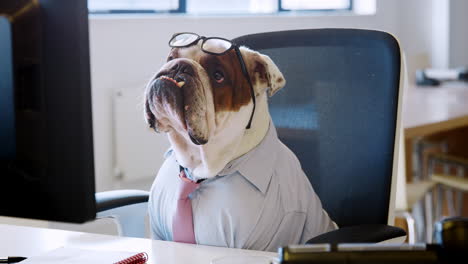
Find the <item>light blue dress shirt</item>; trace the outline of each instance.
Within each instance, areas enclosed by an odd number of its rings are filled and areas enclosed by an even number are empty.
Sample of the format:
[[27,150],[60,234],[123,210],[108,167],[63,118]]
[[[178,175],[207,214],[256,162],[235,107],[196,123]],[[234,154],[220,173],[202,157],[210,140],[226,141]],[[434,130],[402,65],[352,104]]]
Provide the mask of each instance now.
[[[278,247],[294,244],[302,244],[314,237],[328,231],[335,230],[337,226],[323,209],[320,201],[303,171],[297,158],[278,138],[275,127],[270,122],[270,127],[265,137],[258,146],[239,158],[230,162],[216,177],[208,179],[201,183],[199,188],[190,195],[192,203],[195,237],[197,244],[258,250],[277,251]],[[169,151],[150,191],[149,208],[150,224],[153,238],[159,240],[172,240],[172,217],[176,208],[179,166],[172,151]]]

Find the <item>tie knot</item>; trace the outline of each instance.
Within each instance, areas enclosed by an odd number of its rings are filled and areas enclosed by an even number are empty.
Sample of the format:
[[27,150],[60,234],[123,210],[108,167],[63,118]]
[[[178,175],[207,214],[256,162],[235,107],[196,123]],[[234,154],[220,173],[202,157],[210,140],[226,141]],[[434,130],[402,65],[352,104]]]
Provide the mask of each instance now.
[[190,193],[191,194],[199,185],[199,183],[194,182],[187,178],[184,170],[182,170],[181,172],[180,170],[179,178],[180,178],[179,194],[178,198],[181,199],[187,199]]

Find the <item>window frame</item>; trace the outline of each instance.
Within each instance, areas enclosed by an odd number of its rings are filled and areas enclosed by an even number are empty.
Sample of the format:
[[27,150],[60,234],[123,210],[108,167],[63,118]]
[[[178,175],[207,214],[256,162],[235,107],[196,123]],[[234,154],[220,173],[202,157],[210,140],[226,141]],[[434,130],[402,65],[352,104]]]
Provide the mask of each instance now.
[[353,1],[355,0],[348,0],[349,2],[349,7],[341,9],[297,9],[291,10],[293,9],[287,9],[283,8],[282,4],[283,0],[277,0],[278,2],[278,13],[283,12],[324,12],[343,11],[352,11],[353,9]]
[[[187,14],[187,0],[178,0],[178,9],[164,10],[142,9],[116,9],[89,11],[89,14]],[[283,8],[282,5],[283,0],[277,0],[278,4],[278,8],[275,13],[300,12],[322,12],[345,11],[353,11],[353,0],[349,0],[349,7],[341,9],[296,9],[292,10]]]
[[94,11],[88,10],[89,14],[186,14],[186,1],[188,0],[178,0],[178,8],[176,9],[165,10],[143,9],[116,9],[100,10]]

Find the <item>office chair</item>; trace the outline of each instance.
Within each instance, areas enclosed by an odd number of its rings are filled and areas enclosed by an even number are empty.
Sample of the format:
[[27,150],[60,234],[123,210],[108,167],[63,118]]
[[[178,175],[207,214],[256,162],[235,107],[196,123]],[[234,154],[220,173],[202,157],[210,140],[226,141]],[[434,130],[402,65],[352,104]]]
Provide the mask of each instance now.
[[350,29],[311,29],[263,33],[243,36],[232,40],[239,45],[243,45],[267,55],[276,63],[286,79],[286,86],[269,99],[270,112],[280,138],[297,156],[316,193],[320,198],[324,208],[338,225],[340,229],[315,237],[309,243],[378,242],[406,235],[404,230],[391,226],[393,222],[394,192],[398,142],[400,91],[402,71],[401,65],[400,48],[397,41],[389,34],[377,31]]

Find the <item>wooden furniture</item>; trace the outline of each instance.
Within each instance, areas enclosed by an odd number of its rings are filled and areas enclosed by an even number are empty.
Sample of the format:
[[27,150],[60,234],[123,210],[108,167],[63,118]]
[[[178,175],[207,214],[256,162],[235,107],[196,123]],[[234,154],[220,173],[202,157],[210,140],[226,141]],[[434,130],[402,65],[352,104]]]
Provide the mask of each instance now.
[[409,181],[413,178],[412,165],[412,146],[413,140],[434,134],[468,126],[468,83],[458,82],[452,82],[450,83],[445,83],[441,86],[435,87],[423,87],[413,86],[405,91],[403,102],[403,122],[405,142],[406,168],[406,176]]
[[[451,185],[464,179],[454,179],[439,175],[435,175],[431,178],[422,175],[426,161],[421,157],[421,153],[413,152],[413,147],[418,144],[419,140],[438,134],[444,133],[463,128],[468,128],[468,83],[460,82],[448,82],[436,87],[419,87],[414,85],[410,87],[405,92],[403,103],[403,118],[406,172],[406,177],[407,183],[406,188],[408,209],[410,210],[413,205],[424,198],[426,219],[433,219],[432,210],[432,191],[436,185],[445,184],[449,181]],[[427,225],[426,235],[430,241],[431,225]]]
[[468,126],[468,83],[456,82],[443,84],[441,87],[424,87],[414,86],[410,87],[405,93],[403,101],[403,123],[405,138],[408,139],[420,136],[425,136],[436,133],[463,127]]
[[226,256],[259,256],[276,257],[278,253],[216,247],[204,246],[137,238],[121,237],[59,230],[40,228],[9,225],[4,225],[0,224],[0,246],[2,254],[10,256],[19,256],[30,257],[43,254],[60,247],[70,247],[97,250],[140,252],[145,251],[149,256],[148,264],[155,263],[177,264],[179,263],[206,264],[210,263],[213,259]]
[[[438,192],[439,192],[436,209],[436,216],[442,216],[443,202],[442,192],[445,192],[445,198],[447,201],[446,215],[453,216],[458,216],[467,215],[463,211],[464,197],[464,193],[468,192],[468,180],[465,176],[468,169],[468,159],[456,156],[438,153],[429,155],[429,162],[430,177],[432,181],[438,184]],[[437,164],[441,164],[444,166],[444,170],[440,171],[436,171]]]

